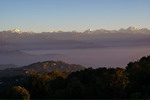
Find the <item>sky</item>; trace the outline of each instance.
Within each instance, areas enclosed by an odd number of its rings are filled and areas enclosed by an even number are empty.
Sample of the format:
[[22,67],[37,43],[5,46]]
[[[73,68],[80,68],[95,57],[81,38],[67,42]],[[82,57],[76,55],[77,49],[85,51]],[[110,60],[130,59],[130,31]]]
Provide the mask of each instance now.
[[45,32],[52,31],[60,31],[58,30],[67,31],[83,31],[90,28],[93,29],[103,29],[114,30],[122,28],[126,28],[131,26],[139,28],[149,28],[150,30],[150,0],[0,0],[0,31],[7,30],[15,29],[19,29],[23,31]]

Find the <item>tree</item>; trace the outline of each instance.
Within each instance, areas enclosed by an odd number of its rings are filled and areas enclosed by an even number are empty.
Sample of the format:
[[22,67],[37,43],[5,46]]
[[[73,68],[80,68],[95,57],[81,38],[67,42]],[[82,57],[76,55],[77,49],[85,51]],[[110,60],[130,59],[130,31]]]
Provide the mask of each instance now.
[[149,81],[150,75],[150,56],[146,56],[148,57],[142,57],[139,61],[131,62],[127,65],[126,70],[126,72],[129,78],[130,82],[128,89],[129,97],[134,98],[150,98],[150,79]]
[[10,99],[16,99],[29,100],[30,98],[30,93],[28,92],[29,91],[24,88],[25,87],[18,86],[14,86],[8,90],[5,94],[5,98]]

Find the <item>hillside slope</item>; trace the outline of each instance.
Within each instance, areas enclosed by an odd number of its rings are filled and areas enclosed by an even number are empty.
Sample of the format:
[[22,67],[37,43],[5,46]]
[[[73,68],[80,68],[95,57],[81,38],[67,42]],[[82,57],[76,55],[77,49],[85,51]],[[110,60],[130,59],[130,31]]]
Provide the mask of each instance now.
[[53,71],[68,72],[74,72],[79,71],[84,69],[86,68],[80,65],[74,64],[70,64],[60,61],[45,61],[43,62],[39,62],[31,64],[27,66],[25,66],[18,68],[9,68],[4,70],[0,70],[0,77],[7,77],[11,76],[26,75],[36,73],[47,73]]

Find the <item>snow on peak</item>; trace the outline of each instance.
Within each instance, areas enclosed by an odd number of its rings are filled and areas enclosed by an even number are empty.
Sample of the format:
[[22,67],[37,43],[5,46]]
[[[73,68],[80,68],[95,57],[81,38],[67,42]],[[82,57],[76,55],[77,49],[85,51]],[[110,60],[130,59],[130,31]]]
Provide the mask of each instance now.
[[83,32],[85,33],[90,33],[94,31],[92,29],[88,29]]
[[18,29],[13,29],[15,30],[11,30],[11,32],[17,33],[21,33],[22,31]]

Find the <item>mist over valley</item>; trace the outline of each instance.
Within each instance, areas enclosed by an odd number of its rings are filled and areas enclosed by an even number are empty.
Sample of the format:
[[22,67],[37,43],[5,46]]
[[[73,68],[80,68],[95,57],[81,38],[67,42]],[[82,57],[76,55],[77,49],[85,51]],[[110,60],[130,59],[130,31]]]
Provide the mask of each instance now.
[[1,31],[0,34],[0,64],[13,64],[18,66],[22,66],[30,64],[36,62],[52,60],[58,61],[62,61],[70,63],[74,63],[83,65],[89,67],[97,68],[98,67],[125,67],[129,61],[134,61],[138,59],[143,56],[149,55],[150,53],[149,48],[150,50],[150,45],[149,47],[150,42],[149,37],[150,39],[150,30],[146,29],[147,28],[139,29],[132,27],[130,27],[126,29],[114,30],[106,30],[102,29],[96,30],[90,30],[90,29],[83,32],[75,32],[77,31],[69,32],[65,32],[61,31],[55,32],[44,32],[40,33],[28,32],[23,32],[17,29],[18,30]]

